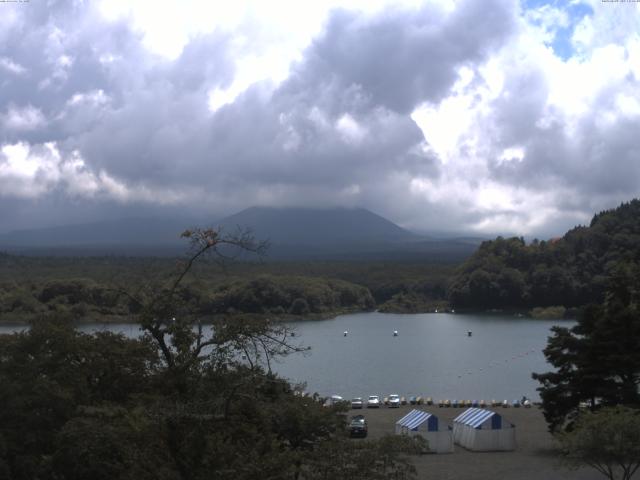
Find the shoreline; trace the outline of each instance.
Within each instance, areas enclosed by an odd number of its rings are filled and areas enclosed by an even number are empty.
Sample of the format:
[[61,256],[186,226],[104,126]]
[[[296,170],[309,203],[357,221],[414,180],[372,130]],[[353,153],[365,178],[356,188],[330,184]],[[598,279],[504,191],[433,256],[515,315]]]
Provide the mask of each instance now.
[[[416,315],[439,314],[445,313],[455,315],[455,314],[476,315],[482,316],[486,315],[515,316],[514,320],[521,318],[540,320],[575,321],[575,318],[556,318],[536,317],[529,315],[527,310],[504,310],[498,309],[484,310],[462,309],[457,310],[448,308],[442,310],[417,312],[402,312],[384,311],[377,308],[364,310],[358,309],[344,309],[330,312],[310,313],[303,315],[284,314],[276,315],[271,314],[239,313],[228,314],[255,318],[260,317],[270,318],[276,323],[291,322],[309,322],[335,319],[338,316],[363,313],[379,313],[385,315]],[[77,325],[102,324],[110,325],[121,324],[137,324],[131,315],[105,315],[97,317],[74,319],[73,323]],[[0,326],[28,326],[31,322],[39,320],[37,316],[28,319],[0,318]],[[225,315],[217,314],[215,315],[204,315],[202,324],[212,324],[212,317]]]

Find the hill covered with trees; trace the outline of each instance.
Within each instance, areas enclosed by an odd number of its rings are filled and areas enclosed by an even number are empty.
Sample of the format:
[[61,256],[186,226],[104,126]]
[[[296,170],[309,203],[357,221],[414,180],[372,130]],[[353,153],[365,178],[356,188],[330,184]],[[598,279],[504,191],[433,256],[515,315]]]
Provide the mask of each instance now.
[[[384,311],[403,312],[425,311],[446,302],[447,283],[455,268],[454,264],[440,264],[393,262],[239,262],[222,269],[214,262],[204,260],[194,267],[194,275],[185,281],[183,294],[191,300],[193,309],[205,315],[233,312],[238,313],[264,314],[272,318],[295,316],[306,318],[328,317],[336,314],[378,308]],[[127,321],[135,312],[122,290],[137,291],[151,283],[168,278],[179,259],[162,257],[31,257],[0,253],[0,322],[25,322],[46,313],[69,313],[77,321]]]
[[527,245],[523,238],[498,238],[492,241],[483,242],[475,254],[460,267],[451,282],[448,293],[450,303],[457,308],[526,308],[555,306],[578,307],[590,303],[603,301],[607,280],[619,264],[640,264],[640,200],[635,199],[612,210],[604,211],[594,216],[589,226],[579,226],[569,231],[561,238],[544,241],[535,240]]
[[[371,310],[375,307],[375,301],[367,288],[341,280],[312,277],[260,275],[254,278],[243,278],[229,279],[221,283],[210,283],[203,279],[189,283],[179,292],[183,299],[190,304],[190,311],[206,317],[222,314],[239,313],[264,314],[280,317],[299,316],[312,317],[323,317],[347,312]],[[61,279],[26,283],[5,282],[0,284],[0,314],[6,321],[27,321],[43,314],[54,313],[70,314],[76,320],[96,321],[114,319],[133,318],[138,309],[118,287],[85,278]],[[128,283],[126,288],[138,289],[139,285]]]

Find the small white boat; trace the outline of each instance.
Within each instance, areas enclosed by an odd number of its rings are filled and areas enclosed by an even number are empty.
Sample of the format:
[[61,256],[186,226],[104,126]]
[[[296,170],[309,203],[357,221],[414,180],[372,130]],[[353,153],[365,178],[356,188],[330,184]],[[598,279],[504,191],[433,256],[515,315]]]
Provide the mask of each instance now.
[[393,331],[393,336],[396,337],[398,336],[398,331],[396,330]]

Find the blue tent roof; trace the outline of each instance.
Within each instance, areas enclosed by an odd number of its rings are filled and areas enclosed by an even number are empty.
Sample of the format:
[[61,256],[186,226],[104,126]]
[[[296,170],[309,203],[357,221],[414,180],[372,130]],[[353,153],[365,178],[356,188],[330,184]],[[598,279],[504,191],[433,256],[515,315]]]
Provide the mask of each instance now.
[[396,422],[396,424],[407,428],[411,430],[417,430],[419,426],[427,422],[427,431],[438,431],[438,420],[436,416],[424,411],[414,409],[406,415]]
[[502,428],[502,417],[497,413],[489,410],[477,408],[470,408],[454,419],[454,422],[469,426],[473,428],[480,428],[483,423],[489,419],[491,419],[491,429],[498,429]]

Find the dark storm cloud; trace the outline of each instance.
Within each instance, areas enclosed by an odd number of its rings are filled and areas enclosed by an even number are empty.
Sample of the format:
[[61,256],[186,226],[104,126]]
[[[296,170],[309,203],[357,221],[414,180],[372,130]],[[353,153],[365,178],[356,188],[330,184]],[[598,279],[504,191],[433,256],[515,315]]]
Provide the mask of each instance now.
[[[216,32],[191,39],[175,61],[152,56],[142,45],[141,38],[125,21],[106,22],[87,4],[64,3],[23,9],[11,28],[10,41],[0,46],[0,55],[25,68],[24,74],[4,75],[0,101],[0,113],[23,122],[22,128],[4,128],[0,134],[0,143],[26,142],[33,144],[55,141],[63,156],[77,150],[94,178],[103,170],[130,189],[142,184],[154,191],[166,189],[208,192],[208,202],[240,200],[229,209],[260,202],[257,192],[268,193],[266,201],[279,204],[316,203],[368,203],[372,208],[381,207],[392,193],[389,186],[407,191],[398,180],[409,181],[411,176],[436,177],[440,174],[436,156],[427,150],[422,133],[409,115],[415,106],[425,101],[437,102],[446,95],[461,65],[480,61],[514,29],[514,13],[511,2],[493,0],[481,9],[475,1],[460,2],[457,9],[448,15],[429,5],[412,11],[393,10],[371,17],[341,10],[330,16],[324,34],[310,45],[288,79],[275,90],[268,84],[256,84],[231,103],[212,113],[208,107],[208,93],[216,87],[225,89],[233,79],[234,68],[228,38]],[[490,25],[477,21],[477,15],[492,12]]]
[[479,61],[494,48],[502,43],[514,30],[514,3],[498,0],[485,2],[463,1],[457,4],[454,12],[446,16],[435,6],[427,5],[416,11],[389,11],[366,23],[348,11],[332,14],[325,36],[314,43],[307,53],[303,67],[293,74],[299,76],[299,87],[295,80],[291,82],[293,88],[305,88],[319,82],[334,82],[336,89],[345,89],[352,85],[360,86],[373,103],[403,113],[410,113],[418,103],[425,101],[438,102],[457,79],[457,68],[462,65]]
[[[253,85],[230,103],[213,112],[209,109],[209,92],[231,86],[235,75],[234,38],[217,31],[191,38],[175,60],[151,54],[128,20],[107,21],[88,3],[66,2],[23,6],[0,33],[0,145],[26,142],[38,153],[45,142],[55,142],[62,157],[59,169],[76,153],[83,162],[71,177],[44,172],[37,191],[18,200],[2,192],[3,175],[0,167],[0,197],[21,208],[0,210],[2,217],[18,210],[21,216],[52,219],[92,211],[104,217],[128,209],[164,208],[170,198],[189,209],[229,211],[256,204],[293,205],[361,205],[403,222],[444,230],[473,224],[487,217],[503,218],[508,223],[523,212],[507,208],[487,213],[468,201],[433,200],[410,194],[412,178],[447,182],[447,168],[425,141],[423,133],[409,115],[424,102],[436,105],[450,94],[461,67],[476,68],[507,45],[520,27],[517,2],[506,0],[462,0],[450,13],[430,4],[414,9],[389,9],[373,16],[341,10],[330,14],[323,33],[308,46],[286,80],[277,87],[265,81]],[[567,190],[568,195],[557,195],[570,215],[601,204],[590,197],[606,198],[633,194],[640,179],[636,137],[637,116],[604,124],[598,115],[585,116],[570,128],[561,116],[553,120],[546,105],[549,92],[545,71],[526,63],[506,76],[504,91],[472,128],[481,132],[481,152],[488,163],[488,179],[468,173],[467,184],[472,191],[491,179],[510,187],[525,187],[537,192]],[[523,160],[500,160],[504,149],[520,146],[527,152]],[[70,188],[70,181],[95,181],[83,200],[82,190]],[[595,108],[610,109],[613,99],[604,95]]]

